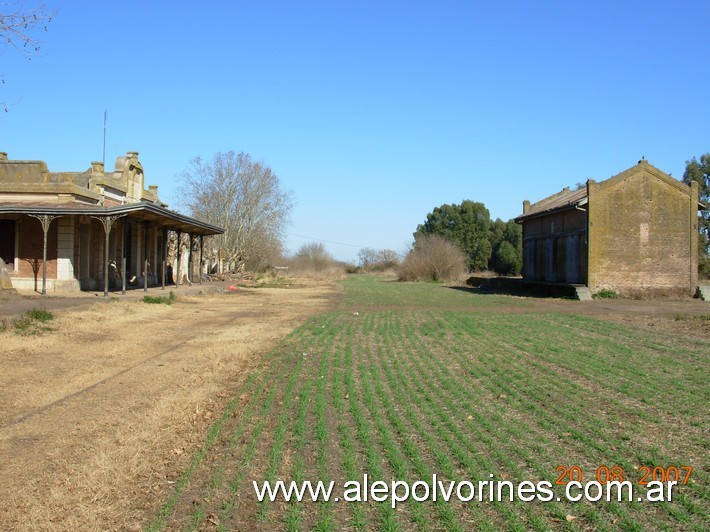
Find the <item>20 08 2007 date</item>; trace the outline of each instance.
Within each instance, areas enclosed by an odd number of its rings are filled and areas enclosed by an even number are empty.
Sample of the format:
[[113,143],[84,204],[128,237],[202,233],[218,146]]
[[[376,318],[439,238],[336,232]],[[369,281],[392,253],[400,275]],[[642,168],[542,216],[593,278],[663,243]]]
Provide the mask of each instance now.
[[[686,485],[690,479],[693,470],[693,466],[670,466],[666,467],[658,466],[652,467],[643,465],[636,469],[641,476],[637,481],[639,485],[647,486],[649,482],[654,481],[666,483],[669,482],[675,482],[681,485]],[[622,482],[625,480],[623,467],[617,465],[611,466],[602,465],[595,470],[596,482],[602,483],[617,481]],[[564,466],[560,465],[554,471],[559,475],[555,483],[558,485],[564,485],[572,481],[583,482],[584,474],[580,466]]]

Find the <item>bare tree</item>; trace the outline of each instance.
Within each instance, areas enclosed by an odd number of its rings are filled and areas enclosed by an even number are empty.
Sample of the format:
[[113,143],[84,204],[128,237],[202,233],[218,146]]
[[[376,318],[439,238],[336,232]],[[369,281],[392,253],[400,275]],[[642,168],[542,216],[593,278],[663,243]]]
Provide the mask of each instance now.
[[389,249],[382,249],[362,248],[358,254],[359,262],[362,269],[366,271],[382,271],[399,266],[401,260],[398,253]]
[[292,195],[281,190],[278,177],[263,162],[254,162],[248,154],[231,152],[216,153],[208,164],[197,156],[183,173],[181,186],[182,202],[192,216],[223,228],[225,232],[215,238],[215,244],[228,267],[242,271],[247,264],[267,264],[281,249],[283,232],[289,219],[293,204]]
[[330,266],[334,263],[334,260],[328,252],[323,244],[318,242],[311,242],[301,246],[295,256],[296,261],[302,267],[309,268],[319,272]]
[[[14,47],[29,59],[39,52],[41,41],[34,37],[35,32],[39,30],[48,31],[47,25],[52,21],[53,15],[47,11],[46,5],[41,2],[30,8],[22,1],[13,2],[0,4],[0,45]],[[4,76],[0,73],[0,83],[5,83]],[[7,113],[7,104],[0,103]]]

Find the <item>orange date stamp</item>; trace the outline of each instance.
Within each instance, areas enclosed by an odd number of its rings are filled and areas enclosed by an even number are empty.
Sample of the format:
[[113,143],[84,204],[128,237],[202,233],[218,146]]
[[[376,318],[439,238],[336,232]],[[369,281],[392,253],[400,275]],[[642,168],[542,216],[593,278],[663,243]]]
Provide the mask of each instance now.
[[[639,485],[646,486],[652,481],[665,483],[674,482],[680,485],[686,485],[690,479],[693,470],[693,466],[669,466],[665,467],[659,466],[652,467],[644,465],[635,469],[639,477],[636,481]],[[619,465],[607,466],[603,464],[590,473],[591,477],[586,477],[590,480],[595,480],[602,484],[609,482],[622,482],[626,480],[623,468]],[[586,475],[579,465],[565,466],[560,465],[554,470],[558,475],[555,485],[565,485],[571,482],[582,482]]]

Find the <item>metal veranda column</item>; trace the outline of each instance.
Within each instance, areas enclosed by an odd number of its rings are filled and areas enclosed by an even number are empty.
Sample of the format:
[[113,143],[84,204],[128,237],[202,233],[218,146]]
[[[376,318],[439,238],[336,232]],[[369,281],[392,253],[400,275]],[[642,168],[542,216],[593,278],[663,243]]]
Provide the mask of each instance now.
[[126,295],[126,267],[127,263],[126,258],[126,252],[127,246],[130,246],[130,242],[128,242],[128,231],[127,231],[129,220],[126,218],[123,223],[122,253],[121,270],[122,295]]
[[42,288],[41,295],[46,297],[46,267],[47,257],[48,235],[49,229],[53,220],[60,217],[60,215],[49,215],[45,214],[41,215],[30,214],[28,215],[39,220],[41,224],[43,232],[43,245]]
[[103,217],[93,216],[91,217],[98,220],[102,223],[105,232],[104,261],[104,297],[108,297],[109,289],[109,239],[113,223],[118,219],[127,215],[112,215]]

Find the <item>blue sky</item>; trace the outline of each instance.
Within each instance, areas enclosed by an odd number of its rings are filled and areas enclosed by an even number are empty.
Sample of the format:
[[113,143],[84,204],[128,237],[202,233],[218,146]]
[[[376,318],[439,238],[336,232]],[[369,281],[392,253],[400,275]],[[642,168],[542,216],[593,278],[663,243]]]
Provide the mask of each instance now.
[[269,165],[296,201],[286,243],[291,251],[317,238],[339,259],[355,260],[360,246],[402,250],[433,207],[468,199],[485,203],[494,218],[508,219],[520,214],[523,199],[536,200],[588,178],[603,180],[635,164],[642,156],[661,169],[681,179],[687,159],[710,151],[710,42],[707,37],[710,3],[704,0],[559,2],[486,1],[288,1],[114,2],[46,0],[49,8],[57,12],[38,56],[28,60],[12,48],[0,48],[0,99],[10,107],[0,118],[0,149],[14,159],[44,159],[52,171],[83,170],[102,156],[104,110],[108,111],[106,167],[127,151],[139,151],[149,184],[158,184],[161,198],[175,208],[179,203],[177,186],[180,174],[194,157],[210,158],[216,151],[244,151]]

